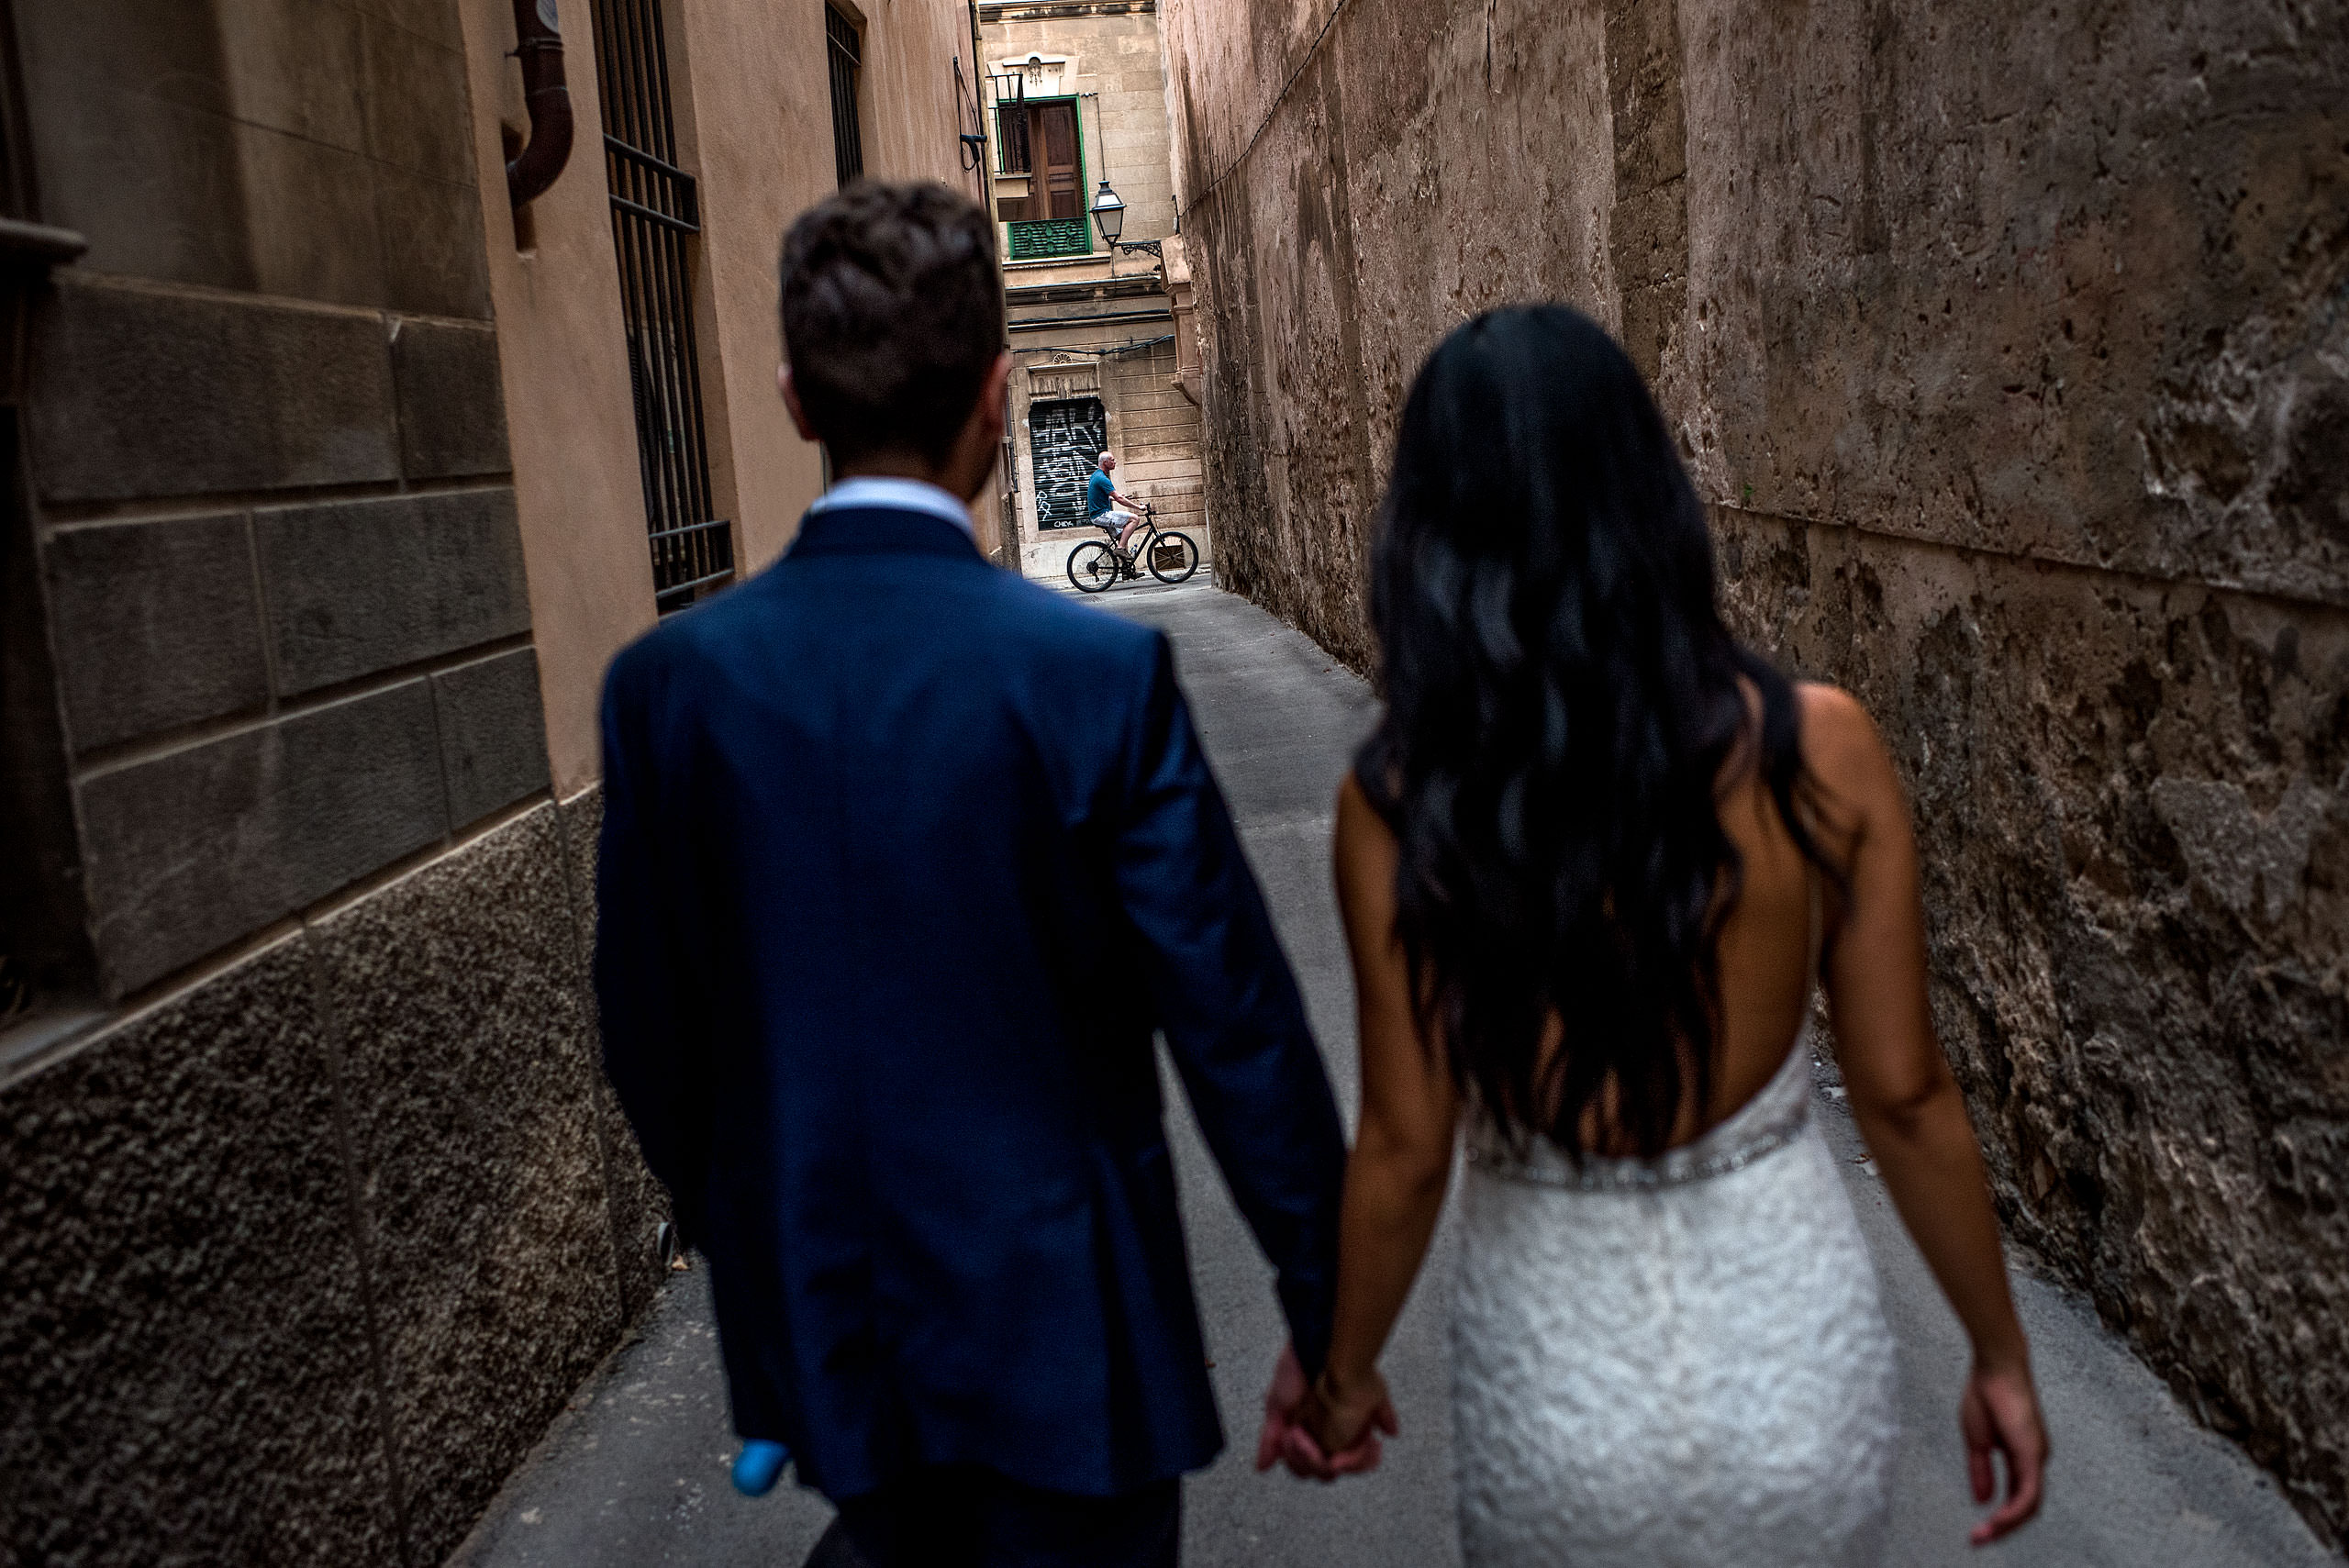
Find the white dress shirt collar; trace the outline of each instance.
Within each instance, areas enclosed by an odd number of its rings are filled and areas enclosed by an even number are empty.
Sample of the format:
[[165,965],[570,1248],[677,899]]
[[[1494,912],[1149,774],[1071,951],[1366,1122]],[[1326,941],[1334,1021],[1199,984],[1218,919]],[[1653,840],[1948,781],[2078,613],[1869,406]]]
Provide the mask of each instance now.
[[967,507],[942,488],[922,481],[900,477],[858,476],[839,480],[810,506],[810,514],[848,507],[871,507],[915,511],[950,521],[967,535],[975,536]]

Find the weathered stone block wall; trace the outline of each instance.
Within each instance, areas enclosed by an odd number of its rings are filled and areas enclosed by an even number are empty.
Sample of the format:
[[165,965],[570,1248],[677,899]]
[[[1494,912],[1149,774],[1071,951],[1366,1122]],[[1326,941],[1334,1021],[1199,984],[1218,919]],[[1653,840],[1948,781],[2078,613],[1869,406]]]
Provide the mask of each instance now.
[[1851,684],[1880,717],[1915,793],[1928,856],[1935,1012],[1985,1137],[2009,1230],[2095,1301],[2205,1417],[2273,1467],[2318,1528],[2349,1534],[2349,28],[2338,7],[2178,0],[2156,6],[1978,0],[1923,9],[1869,0],[1760,9],[1711,0],[1367,0],[1300,7],[1259,0],[1167,0],[1177,190],[1201,304],[1210,473],[1223,577],[1367,667],[1359,589],[1365,532],[1407,380],[1433,340],[1470,313],[1507,300],[1562,296],[1608,321],[1653,380],[1712,513],[1737,624],[1798,671]]
[[588,974],[596,795],[553,800],[487,274],[466,67],[453,0],[286,6],[242,0],[18,0],[25,123],[0,127],[0,164],[36,168],[45,222],[82,231],[88,252],[51,275],[0,268],[0,762],[57,799],[39,822],[7,814],[5,862],[52,910],[39,934],[72,950],[17,987],[16,910],[0,929],[0,1557],[24,1564],[436,1563],[657,1286],[661,1199],[599,1075]]
[[0,1088],[0,1533],[12,1562],[60,1568],[178,1561],[428,1567],[445,1559],[508,1472],[647,1302],[660,1277],[652,1234],[665,1208],[600,1077],[585,971],[596,795],[531,807],[366,896],[339,906]]
[[1208,449],[1208,510],[1220,532],[1222,581],[1260,599],[1360,668],[1373,658],[1359,606],[1364,550],[1403,395],[1426,349],[1468,314],[1511,299],[1564,296],[1615,314],[1608,217],[1615,201],[1602,16],[1597,4],[1447,6],[1416,0],[1357,0],[1334,12],[1206,0],[1170,0],[1163,9],[1178,194],[1198,300]]
[[453,0],[384,7],[328,3],[293,14],[255,0],[38,0],[14,8],[26,92],[25,146],[46,221],[82,232],[90,249],[29,299],[21,458],[61,700],[61,740],[80,829],[79,861],[101,1000],[117,1002],[550,784],[474,170],[470,95]]

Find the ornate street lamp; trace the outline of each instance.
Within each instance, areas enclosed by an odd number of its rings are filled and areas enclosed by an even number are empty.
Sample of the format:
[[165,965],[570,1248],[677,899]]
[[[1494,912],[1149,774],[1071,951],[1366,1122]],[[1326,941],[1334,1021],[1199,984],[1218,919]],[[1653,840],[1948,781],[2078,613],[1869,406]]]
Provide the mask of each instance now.
[[1150,254],[1163,261],[1161,241],[1148,240],[1128,243],[1120,240],[1126,208],[1105,176],[1089,210],[1106,243],[1115,251]]
[[1105,241],[1114,248],[1119,242],[1126,209],[1105,176],[1090,209]]

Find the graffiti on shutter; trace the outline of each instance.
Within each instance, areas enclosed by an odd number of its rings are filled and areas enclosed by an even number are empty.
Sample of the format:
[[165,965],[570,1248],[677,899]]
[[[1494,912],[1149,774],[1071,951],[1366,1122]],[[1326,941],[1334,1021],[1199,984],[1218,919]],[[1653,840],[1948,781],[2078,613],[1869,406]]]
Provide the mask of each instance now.
[[1106,412],[1099,399],[1087,398],[1070,401],[1030,404],[1029,418],[1039,529],[1075,527],[1085,523],[1085,487],[1098,454],[1107,447]]

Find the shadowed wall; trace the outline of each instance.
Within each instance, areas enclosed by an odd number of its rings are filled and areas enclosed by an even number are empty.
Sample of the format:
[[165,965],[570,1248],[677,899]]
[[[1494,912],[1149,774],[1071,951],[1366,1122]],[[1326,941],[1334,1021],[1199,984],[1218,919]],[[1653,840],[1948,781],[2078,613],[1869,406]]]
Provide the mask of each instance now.
[[[588,977],[598,808],[595,699],[610,652],[653,623],[651,562],[596,92],[595,6],[562,7],[578,136],[564,172],[519,223],[507,202],[499,117],[524,117],[507,0],[1,0],[0,118],[0,1561],[55,1568],[169,1562],[424,1568],[438,1564],[665,1278],[655,1239],[666,1208],[601,1077]],[[706,202],[687,282],[706,284],[702,355],[746,567],[777,554],[820,475],[777,400],[774,261],[784,217],[833,187],[822,6],[680,0],[668,9],[671,86],[690,106]],[[957,174],[953,53],[970,54],[968,11],[952,0],[866,17],[867,167],[889,176]]]

